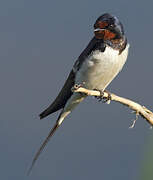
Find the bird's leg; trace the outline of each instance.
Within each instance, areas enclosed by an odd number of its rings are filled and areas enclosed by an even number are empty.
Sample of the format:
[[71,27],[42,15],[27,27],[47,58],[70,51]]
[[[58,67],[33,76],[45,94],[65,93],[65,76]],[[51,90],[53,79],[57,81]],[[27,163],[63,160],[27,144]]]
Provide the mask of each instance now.
[[[95,90],[100,92],[100,96],[95,96],[95,98],[99,99],[97,100],[104,102],[102,103],[106,103],[110,101],[111,101],[111,93],[108,91],[106,90],[102,91],[104,90],[94,89]],[[105,91],[108,95],[108,97],[106,98],[104,97],[104,93]]]
[[101,96],[93,96],[97,99],[98,99],[99,102],[103,100],[104,92],[103,90],[95,89],[92,90],[99,91],[100,95]]
[[108,90],[104,90],[104,93],[105,91],[108,95],[106,99],[105,97],[103,102],[105,103],[108,103],[109,104],[112,99],[111,94]]

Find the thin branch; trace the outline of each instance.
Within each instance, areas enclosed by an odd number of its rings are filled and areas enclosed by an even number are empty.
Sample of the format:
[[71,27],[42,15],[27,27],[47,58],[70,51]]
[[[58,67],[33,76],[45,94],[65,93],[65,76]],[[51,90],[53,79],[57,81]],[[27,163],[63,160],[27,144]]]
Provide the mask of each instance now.
[[[112,93],[111,94],[111,101],[115,101],[120,103],[124,105],[129,107],[131,109],[135,111],[136,115],[136,116],[140,115],[144,118],[145,118],[148,123],[152,126],[153,126],[153,112],[152,112],[144,106],[141,105],[133,101],[126,98],[121,97],[116,95]],[[84,93],[89,96],[100,96],[100,92],[95,90],[89,90],[84,88],[77,85],[75,85],[72,89],[73,92],[80,93]],[[110,95],[106,92],[104,92],[103,98],[106,98]]]

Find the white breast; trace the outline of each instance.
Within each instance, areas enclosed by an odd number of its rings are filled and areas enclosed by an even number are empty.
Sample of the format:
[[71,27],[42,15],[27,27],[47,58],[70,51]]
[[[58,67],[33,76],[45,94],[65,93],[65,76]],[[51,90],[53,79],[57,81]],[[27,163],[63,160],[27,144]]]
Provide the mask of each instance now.
[[121,54],[120,55],[118,50],[115,50],[110,47],[106,47],[105,51],[103,52],[98,51],[100,50],[95,51],[85,60],[80,69],[77,73],[76,76],[75,83],[80,84],[84,84],[84,87],[90,89],[97,89],[104,90],[115,77],[120,71],[125,63],[127,58],[128,53],[129,45],[127,45],[126,50],[125,48]]

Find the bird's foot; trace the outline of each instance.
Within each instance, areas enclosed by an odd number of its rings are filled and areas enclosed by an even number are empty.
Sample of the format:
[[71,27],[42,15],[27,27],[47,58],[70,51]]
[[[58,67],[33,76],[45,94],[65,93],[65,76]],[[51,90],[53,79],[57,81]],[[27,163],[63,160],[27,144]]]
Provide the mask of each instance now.
[[[99,102],[102,101],[104,103],[108,103],[109,104],[111,100],[111,93],[108,91],[106,90],[102,91],[104,90],[94,89],[95,90],[100,92],[100,96],[95,96],[95,98],[97,98]],[[108,97],[104,97],[104,93],[105,91],[108,95]]]
[[112,99],[111,94],[108,90],[104,90],[104,93],[105,91],[108,95],[107,98],[102,98],[104,99],[104,103],[110,104],[110,103]]
[[99,91],[100,95],[101,96],[93,96],[97,99],[98,99],[99,102],[103,100],[104,98],[104,91],[102,90],[96,89],[94,89],[92,90]]

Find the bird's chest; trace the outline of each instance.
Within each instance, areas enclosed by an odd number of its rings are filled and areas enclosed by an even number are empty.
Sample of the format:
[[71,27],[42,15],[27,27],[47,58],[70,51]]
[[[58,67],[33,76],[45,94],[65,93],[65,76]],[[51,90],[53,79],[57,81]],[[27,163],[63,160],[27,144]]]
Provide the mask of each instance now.
[[91,89],[96,88],[101,89],[105,89],[105,88],[112,80],[118,73],[122,68],[125,62],[127,57],[127,53],[123,52],[123,54],[119,55],[119,52],[107,46],[104,52],[102,52],[98,50],[94,51],[90,56],[88,56],[82,65],[82,66],[77,74],[76,81],[78,83],[83,83],[85,87]]

